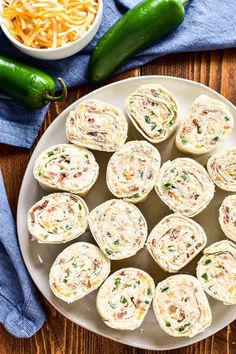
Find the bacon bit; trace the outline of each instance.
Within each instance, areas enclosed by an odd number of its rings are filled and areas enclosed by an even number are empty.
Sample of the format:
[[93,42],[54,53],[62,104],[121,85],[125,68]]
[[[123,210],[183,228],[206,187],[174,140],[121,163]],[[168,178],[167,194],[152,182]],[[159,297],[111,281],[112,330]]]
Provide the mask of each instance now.
[[82,282],[82,286],[83,285],[88,288],[91,288],[91,285],[90,280],[87,280],[87,284],[86,282]]
[[152,241],[152,245],[155,246],[156,246],[156,240],[154,238]]
[[202,243],[197,243],[196,248],[198,248],[202,246]]
[[139,306],[142,304],[142,300],[138,299],[137,299],[135,304],[137,308],[142,308],[142,306]]
[[58,174],[54,172],[49,172],[49,175],[52,176],[57,176]]
[[173,198],[171,197],[173,197],[173,193],[169,191],[168,193],[169,197]]
[[76,178],[80,177],[82,174],[82,172],[78,172],[76,173],[75,173],[73,177]]
[[136,186],[130,186],[129,191],[132,192],[138,191],[138,187]]
[[229,223],[230,219],[229,221],[229,215],[230,211],[229,207],[226,206],[225,209],[225,211],[224,224]]
[[73,117],[70,118],[70,123],[73,125],[75,121]]
[[95,270],[101,266],[101,262],[99,260],[95,259],[93,262],[93,266],[94,270]]
[[188,258],[195,253],[195,249],[193,249],[188,253],[187,254],[187,258]]
[[199,196],[199,194],[196,194],[194,197],[195,200],[197,200]]
[[90,123],[94,123],[95,121],[95,119],[91,118],[89,118],[88,121]]
[[123,271],[118,274],[124,276],[125,274],[125,272]]
[[147,174],[147,179],[151,179],[153,175],[152,171],[149,171],[148,176]]
[[170,236],[170,240],[173,240],[178,238],[179,236],[180,230],[176,228],[175,227],[172,231],[172,235]]
[[179,312],[180,312],[180,319],[176,321],[178,322],[182,322],[185,318],[186,317],[185,313],[181,308]]
[[41,210],[43,209],[48,205],[49,201],[47,200],[45,200],[42,204],[37,206],[33,208],[32,212],[30,214],[32,221],[32,223],[35,223],[35,216],[34,214],[36,210]]
[[110,237],[112,236],[110,232],[108,230],[107,232],[107,236]]
[[122,319],[124,315],[125,316],[127,313],[127,311],[123,311],[125,312],[121,312],[117,314],[117,317],[120,319]]
[[213,277],[217,278],[224,277],[224,273],[222,270],[221,272],[217,274],[214,276]]
[[172,314],[176,312],[177,308],[175,305],[170,305],[169,308],[170,313],[172,313]]
[[67,177],[67,173],[62,172],[58,181],[60,183]]

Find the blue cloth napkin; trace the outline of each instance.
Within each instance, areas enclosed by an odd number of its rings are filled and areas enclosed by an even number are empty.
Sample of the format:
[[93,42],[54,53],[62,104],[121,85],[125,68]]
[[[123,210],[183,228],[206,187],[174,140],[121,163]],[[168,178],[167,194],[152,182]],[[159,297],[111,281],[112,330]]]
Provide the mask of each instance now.
[[17,337],[27,338],[33,335],[42,325],[45,319],[45,313],[37,297],[36,290],[27,272],[22,259],[17,240],[15,225],[7,199],[2,177],[0,171],[0,321],[10,333]]
[[[146,50],[140,53],[129,63],[122,68],[122,71],[141,65],[166,54],[172,53],[236,47],[236,34],[235,27],[236,21],[235,0],[190,0],[186,7],[186,16],[184,22],[172,33]],[[58,61],[44,61],[37,60],[27,57],[14,48],[5,37],[0,29],[0,53],[14,58],[20,59],[25,62],[38,67],[46,71],[51,74],[56,78],[60,76],[64,79],[69,87],[87,83],[87,67],[90,53],[96,44],[98,40],[125,11],[140,2],[140,0],[104,0],[104,13],[101,27],[93,41],[81,52],[69,58]],[[0,142],[8,144],[27,148],[31,147],[37,135],[47,110],[47,107],[33,112],[33,111],[23,108],[11,100],[0,96]]]

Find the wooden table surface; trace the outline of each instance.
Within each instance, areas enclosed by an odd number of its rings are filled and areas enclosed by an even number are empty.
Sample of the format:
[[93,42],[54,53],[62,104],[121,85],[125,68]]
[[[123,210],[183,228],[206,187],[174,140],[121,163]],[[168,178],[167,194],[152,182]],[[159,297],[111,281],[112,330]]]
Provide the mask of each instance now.
[[[40,331],[30,339],[15,339],[0,325],[0,354],[32,354],[109,354],[151,354],[151,352],[123,345],[97,335],[74,324],[60,314],[41,296],[47,315],[46,322]],[[235,88],[236,84],[235,76],[236,68],[236,50],[227,50],[197,53],[189,53],[170,55],[159,59],[141,68],[129,71],[116,77],[111,81],[120,80],[129,77],[143,75],[163,75],[176,76],[197,81],[209,86],[236,104]],[[4,145],[0,145],[0,163],[10,204],[15,217],[18,195],[24,172],[34,147],[30,150]],[[236,321],[206,340],[184,348],[172,351],[171,354],[236,354]],[[74,101],[89,92],[93,87],[86,86],[76,89],[70,89],[67,100],[61,103],[51,104],[39,135],[40,136],[59,113]],[[160,353],[167,354],[171,351],[161,351]]]

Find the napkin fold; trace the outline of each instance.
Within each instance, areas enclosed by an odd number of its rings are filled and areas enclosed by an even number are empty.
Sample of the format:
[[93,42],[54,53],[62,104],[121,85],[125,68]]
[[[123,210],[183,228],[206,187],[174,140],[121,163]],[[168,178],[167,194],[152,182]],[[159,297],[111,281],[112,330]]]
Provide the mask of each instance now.
[[[236,35],[235,26],[236,20],[235,1],[229,0],[189,0],[186,6],[186,14],[184,22],[173,32],[161,40],[155,43],[149,48],[140,53],[131,61],[122,68],[121,71],[133,68],[144,64],[158,57],[171,53],[195,51],[223,48],[236,47]],[[123,13],[137,4],[141,0],[103,0],[104,4],[104,12],[101,26],[96,36],[90,44],[81,52],[67,59],[56,61],[43,61],[30,58],[26,56],[13,47],[0,30],[0,53],[40,68],[50,74],[55,78],[60,77],[64,78],[69,87],[85,84],[87,81],[87,68],[90,54],[101,36],[114,24]],[[37,135],[47,110],[47,107],[40,110],[34,111],[23,108],[11,99],[0,96],[0,142],[12,145],[29,148],[31,147]]]
[[17,337],[26,338],[30,337],[40,329],[45,319],[45,313],[38,299],[36,290],[30,278],[24,265],[17,241],[16,230],[15,225],[8,202],[1,173],[0,171],[0,321],[11,334]]

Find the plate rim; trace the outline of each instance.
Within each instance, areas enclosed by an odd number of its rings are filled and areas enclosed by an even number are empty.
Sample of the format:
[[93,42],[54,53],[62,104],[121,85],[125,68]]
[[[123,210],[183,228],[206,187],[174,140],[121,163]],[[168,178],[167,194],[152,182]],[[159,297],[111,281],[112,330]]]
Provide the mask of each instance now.
[[31,265],[28,261],[22,246],[19,235],[20,206],[23,198],[23,186],[26,180],[26,175],[30,168],[30,164],[35,155],[35,151],[37,147],[43,140],[46,132],[49,128],[52,129],[57,119],[61,119],[65,114],[71,110],[73,105],[77,104],[85,99],[91,93],[95,94],[105,88],[115,86],[121,82],[136,81],[149,78],[154,79],[181,81],[195,86],[199,86],[213,93],[230,106],[232,110],[236,111],[234,104],[221,94],[208,86],[199,82],[175,76],[159,75],[142,75],[119,80],[100,87],[85,94],[72,103],[61,112],[56,117],[43,133],[36,145],[31,155],[24,173],[18,197],[16,217],[17,237],[22,257],[27,270],[34,284],[46,300],[61,314],[67,319],[76,324],[89,331],[106,338],[122,344],[141,349],[148,350],[172,350],[189,346],[199,342],[208,338],[224,328],[232,322],[236,320],[236,313],[233,319],[229,323],[227,319],[224,324],[219,326],[215,329],[212,329],[212,334],[204,336],[204,332],[202,332],[203,338],[196,339],[186,337],[189,343],[182,345],[175,344],[161,348],[156,345],[138,345],[135,343],[130,343],[130,341],[126,339],[119,339],[114,336],[102,333],[98,330],[91,330],[88,325],[83,322],[77,321],[68,317],[65,313],[63,309],[59,308],[44,294],[44,290],[38,287],[36,276],[32,275]]

